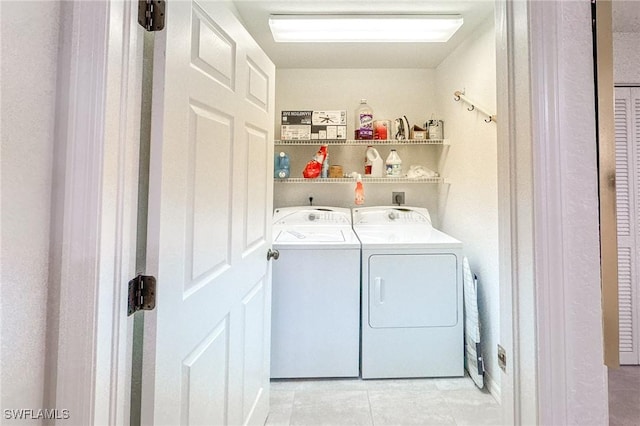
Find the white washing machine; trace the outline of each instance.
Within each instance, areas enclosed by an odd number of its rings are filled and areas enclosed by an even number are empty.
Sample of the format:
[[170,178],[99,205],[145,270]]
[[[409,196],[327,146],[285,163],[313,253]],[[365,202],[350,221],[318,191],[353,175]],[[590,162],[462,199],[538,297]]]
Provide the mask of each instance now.
[[464,375],[462,262],[462,243],[448,235],[433,228],[428,211],[424,208],[408,207],[370,207],[353,209],[353,227],[362,245],[362,331],[361,370],[362,378],[448,377]]
[[272,286],[272,323],[271,378],[359,377],[360,297],[360,243],[352,229],[350,209],[327,207],[288,207],[275,209],[273,223],[273,247],[279,251],[279,259],[273,263]]

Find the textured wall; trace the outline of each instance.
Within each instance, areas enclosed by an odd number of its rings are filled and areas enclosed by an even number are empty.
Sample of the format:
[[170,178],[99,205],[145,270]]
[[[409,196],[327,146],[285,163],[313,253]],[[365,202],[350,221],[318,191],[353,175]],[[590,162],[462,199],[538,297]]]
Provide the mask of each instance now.
[[1,301],[2,313],[2,409],[38,409],[43,407],[46,306],[49,253],[50,214],[54,129],[54,111],[59,22],[59,3],[50,1],[34,2],[5,2],[1,3],[2,27],[2,186],[1,190],[2,210],[2,271],[1,275],[2,295]]
[[614,82],[617,84],[640,84],[640,27],[636,33],[614,33],[613,37],[614,55]]
[[559,130],[561,175],[558,184],[562,192],[562,217],[557,219],[562,225],[564,281],[565,330],[566,366],[565,377],[568,414],[568,423],[574,425],[607,424],[606,369],[603,364],[601,292],[600,288],[597,159],[594,104],[593,67],[591,24],[591,11],[589,5],[582,2],[562,2],[560,8],[558,75],[560,83],[558,110],[561,126]]
[[453,93],[457,90],[464,90],[467,97],[492,113],[496,114],[496,49],[493,16],[476,29],[474,36],[463,43],[439,65],[436,71],[437,96],[445,123],[446,133],[451,142],[451,147],[445,168],[444,174],[451,184],[442,222],[442,230],[462,240],[471,268],[479,277],[479,303],[480,319],[482,324],[484,357],[488,373],[491,377],[495,392],[499,394],[500,372],[497,363],[496,347],[500,340],[499,269],[498,234],[497,137],[496,123],[485,123],[487,116],[475,111],[468,111],[469,105],[454,101]]
[[614,33],[613,37],[614,55],[614,82],[617,84],[640,84],[640,27],[636,33]]

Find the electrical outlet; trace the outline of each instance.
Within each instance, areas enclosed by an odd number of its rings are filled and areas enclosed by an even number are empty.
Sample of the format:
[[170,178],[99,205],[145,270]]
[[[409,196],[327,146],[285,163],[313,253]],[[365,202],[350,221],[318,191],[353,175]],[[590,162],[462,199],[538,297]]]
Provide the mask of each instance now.
[[405,203],[405,193],[403,192],[392,192],[392,204],[394,204],[401,205]]
[[507,358],[505,349],[500,345],[498,345],[498,364],[501,369],[505,372],[506,372],[506,370]]

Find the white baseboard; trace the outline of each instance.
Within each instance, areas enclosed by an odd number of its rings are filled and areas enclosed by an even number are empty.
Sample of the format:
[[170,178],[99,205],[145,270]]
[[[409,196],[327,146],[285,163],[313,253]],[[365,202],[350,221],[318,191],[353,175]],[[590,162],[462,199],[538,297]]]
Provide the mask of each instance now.
[[497,402],[501,404],[501,392],[500,385],[491,377],[487,371],[485,371],[484,379],[485,385],[487,389]]

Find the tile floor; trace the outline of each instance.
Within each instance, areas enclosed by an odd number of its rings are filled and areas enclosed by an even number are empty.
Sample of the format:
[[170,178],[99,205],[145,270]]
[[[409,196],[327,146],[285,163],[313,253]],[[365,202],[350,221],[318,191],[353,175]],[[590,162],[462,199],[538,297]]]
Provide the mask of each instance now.
[[271,382],[271,410],[265,426],[296,425],[323,425],[332,426],[355,425],[425,425],[499,425],[501,421],[501,409],[493,396],[486,391],[479,390],[467,376],[463,378],[363,380],[357,379],[310,380],[275,380]]
[[640,366],[623,366],[619,368],[609,370],[609,412],[610,426],[635,426],[640,425]]

